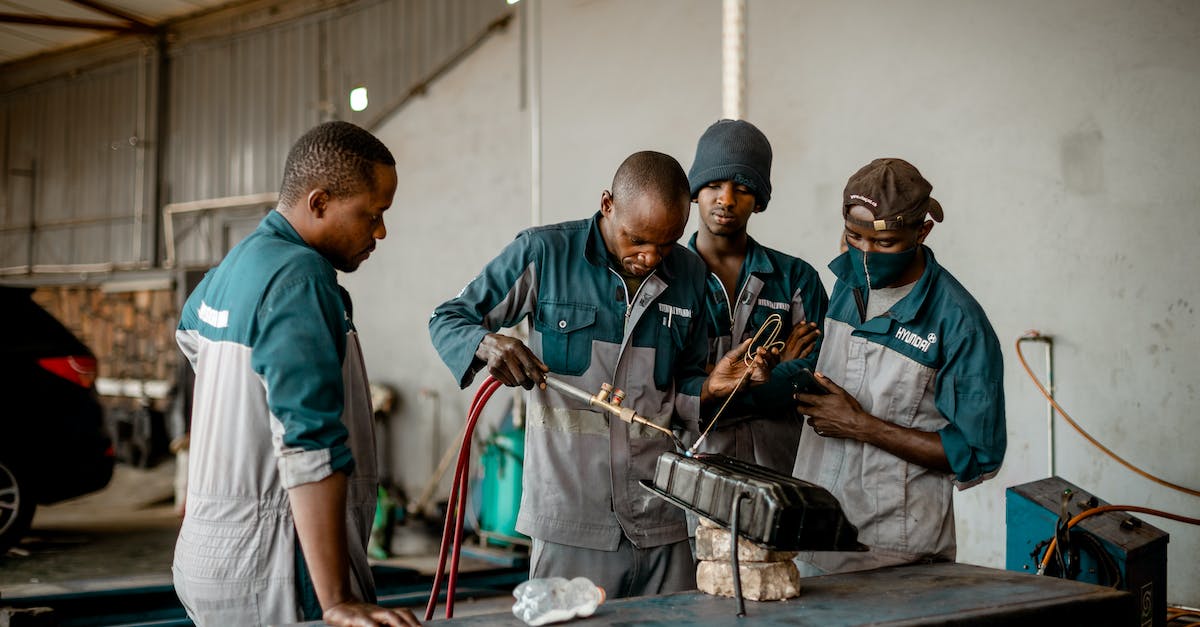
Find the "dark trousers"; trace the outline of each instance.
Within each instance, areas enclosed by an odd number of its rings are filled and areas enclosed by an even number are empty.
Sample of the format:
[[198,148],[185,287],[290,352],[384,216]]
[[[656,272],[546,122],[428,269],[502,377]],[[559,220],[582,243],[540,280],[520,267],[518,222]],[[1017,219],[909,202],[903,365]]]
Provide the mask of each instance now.
[[604,589],[608,598],[615,598],[666,594],[696,589],[696,565],[687,540],[662,546],[642,549],[637,548],[623,535],[616,551],[606,551],[569,546],[533,539],[530,564],[530,578],[561,577],[568,579],[583,576]]

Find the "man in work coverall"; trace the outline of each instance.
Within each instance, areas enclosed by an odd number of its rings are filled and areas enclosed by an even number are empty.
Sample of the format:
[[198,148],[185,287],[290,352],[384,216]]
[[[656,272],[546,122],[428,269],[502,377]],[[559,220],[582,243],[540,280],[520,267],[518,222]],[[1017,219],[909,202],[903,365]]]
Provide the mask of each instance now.
[[793,475],[829,489],[859,531],[858,540],[870,547],[870,552],[803,552],[796,561],[804,575],[851,571],[906,563],[955,560],[956,552],[953,506],[953,488],[965,489],[995,475],[1004,459],[1006,440],[1001,349],[982,307],[936,259],[924,242],[936,222],[944,219],[941,205],[930,196],[932,186],[909,162],[895,158],[874,160],[851,176],[844,189],[842,213],[847,251],[829,264],[837,278],[826,319],[817,377],[828,394],[796,394],[801,410],[807,416]]
[[[533,538],[530,577],[587,577],[614,597],[662,594],[695,588],[695,571],[682,510],[639,486],[638,481],[652,479],[657,456],[675,448],[670,437],[643,424],[627,424],[542,384],[546,373],[591,393],[607,382],[626,393],[623,403],[663,428],[695,432],[700,416],[729,394],[748,367],[752,384],[767,380],[775,358],[759,350],[749,367],[742,360],[748,343],[733,351],[706,378],[705,269],[700,258],[675,242],[683,235],[690,209],[687,177],[674,158],[650,151],[633,154],[622,163],[593,218],[523,230],[458,296],[436,308],[429,323],[433,343],[462,388],[483,368],[507,385],[528,388],[523,494],[516,530]],[[495,331],[516,324],[529,315],[533,322],[528,345]]]
[[418,625],[411,612],[378,608],[366,550],[376,503],[377,475],[369,389],[347,293],[338,285],[336,271],[354,272],[386,234],[382,214],[390,207],[398,183],[394,159],[386,147],[367,131],[346,122],[329,122],[311,129],[293,146],[287,158],[278,206],[199,283],[183,308],[176,338],[196,373],[191,438],[187,508],[176,547],[173,565],[175,588],[190,618],[199,626],[262,625],[321,619],[334,626]]
[[709,271],[708,282],[709,365],[713,365],[737,343],[751,338],[774,313],[781,317],[778,339],[787,341],[770,382],[734,399],[697,450],[723,454],[791,474],[803,424],[794,411],[792,376],[796,370],[815,367],[820,329],[829,301],[816,270],[805,261],[759,244],[747,232],[751,216],[765,210],[771,197],[772,149],[765,135],[749,121],[725,119],[712,124],[699,139],[689,176],[691,194],[701,221],[688,245],[704,260]]

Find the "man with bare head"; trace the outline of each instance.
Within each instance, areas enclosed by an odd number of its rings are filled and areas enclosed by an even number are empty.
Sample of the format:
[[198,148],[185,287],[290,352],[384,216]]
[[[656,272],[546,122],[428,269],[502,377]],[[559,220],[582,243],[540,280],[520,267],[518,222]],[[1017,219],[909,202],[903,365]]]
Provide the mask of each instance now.
[[[592,218],[527,229],[518,235],[459,295],[438,307],[429,322],[432,341],[462,387],[469,385],[477,372],[484,369],[505,384],[528,389],[523,497],[516,529],[533,539],[530,577],[587,577],[614,597],[668,593],[695,588],[695,572],[682,511],[638,486],[638,481],[652,478],[657,456],[674,448],[672,439],[652,427],[612,420],[588,405],[544,385],[546,374],[593,393],[607,382],[626,394],[623,404],[665,429],[695,432],[700,416],[730,393],[747,368],[741,358],[749,343],[738,346],[706,376],[707,331],[703,319],[706,268],[701,260],[677,242],[686,229],[690,197],[687,177],[674,158],[647,150],[630,155],[618,169],[610,189],[601,193],[600,210]],[[495,332],[515,325],[527,317],[532,321],[528,344]],[[768,379],[771,356],[759,355],[750,369],[752,383]]]
[[399,185],[393,155],[373,134],[350,123],[334,121],[316,126],[295,142],[286,159],[278,206],[199,283],[183,307],[176,340],[196,374],[192,420],[187,508],[174,554],[174,586],[191,620],[198,626],[265,625],[320,619],[333,626],[418,625],[411,612],[375,606],[375,588],[367,557],[367,542],[375,509],[378,478],[369,390],[348,293],[339,285],[337,272],[355,272],[387,234],[384,219]]

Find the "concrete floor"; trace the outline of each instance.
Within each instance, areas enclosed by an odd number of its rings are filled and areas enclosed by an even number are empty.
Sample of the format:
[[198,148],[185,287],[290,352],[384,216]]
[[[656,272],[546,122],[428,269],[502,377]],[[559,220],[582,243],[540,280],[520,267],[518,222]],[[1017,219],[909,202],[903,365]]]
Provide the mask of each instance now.
[[109,486],[102,491],[53,505],[38,507],[30,534],[14,549],[0,559],[0,595],[13,596],[48,592],[55,584],[79,580],[118,578],[136,578],[145,585],[170,580],[170,562],[180,522],[173,505],[174,462],[170,460],[150,470],[118,465]]
[[[109,486],[97,493],[38,509],[29,535],[19,545],[0,558],[0,598],[49,595],[86,590],[106,590],[170,585],[172,556],[180,521],[173,504],[175,464],[170,460],[150,470],[118,465]],[[417,523],[397,528],[391,547],[395,557],[381,562],[387,566],[411,568],[428,575],[435,570],[440,523],[435,531]],[[502,611],[511,606],[512,597],[501,596],[477,599],[464,599],[456,603],[456,616]],[[463,556],[461,572],[494,568],[497,564]],[[423,613],[423,608],[412,607],[413,613]]]

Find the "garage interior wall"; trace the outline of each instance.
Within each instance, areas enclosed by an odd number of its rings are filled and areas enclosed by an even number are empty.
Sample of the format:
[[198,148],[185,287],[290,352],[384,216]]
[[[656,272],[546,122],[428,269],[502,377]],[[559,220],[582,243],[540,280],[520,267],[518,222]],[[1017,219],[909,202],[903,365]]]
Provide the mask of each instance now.
[[[7,67],[0,82],[0,105],[6,120],[3,153],[7,156],[0,217],[0,274],[11,276],[60,272],[92,272],[155,266],[162,258],[156,254],[157,210],[167,204],[277,192],[287,150],[300,134],[323,119],[343,119],[370,126],[383,111],[395,110],[514,10],[501,0],[367,0],[339,4],[308,0],[286,4],[261,2],[171,24],[160,54],[156,40],[131,41],[99,62],[85,50]],[[206,267],[253,229],[264,209],[256,211],[199,211],[176,217],[178,265]],[[360,113],[348,109],[348,93],[356,86],[367,86],[373,106]],[[159,62],[165,62],[165,88],[159,93]],[[156,191],[155,167],[161,161],[164,171]],[[161,139],[153,135],[160,121],[166,128]]]
[[[752,220],[751,233],[763,243],[803,257],[822,271],[835,254],[841,227],[839,196],[847,175],[876,156],[901,156],[914,162],[931,181],[947,215],[927,240],[941,263],[969,288],[987,311],[1004,347],[1009,454],[997,478],[956,495],[960,561],[999,567],[1004,565],[1004,488],[1047,476],[1046,405],[1020,368],[1011,344],[1032,327],[1055,337],[1057,398],[1094,436],[1134,463],[1173,482],[1195,485],[1200,335],[1197,328],[1200,182],[1193,165],[1200,161],[1200,38],[1200,4],[1181,0],[944,1],[940,0],[828,2],[747,0],[747,118],[764,130],[775,148],[771,209]],[[183,36],[168,48],[171,78],[161,204],[276,190],[286,148],[305,127],[327,118],[353,119],[374,129],[397,156],[400,186],[388,218],[389,237],[358,272],[346,276],[372,380],[397,389],[401,402],[386,431],[391,469],[410,495],[420,491],[443,449],[461,428],[471,391],[459,391],[430,345],[425,322],[434,306],[453,295],[529,221],[530,127],[523,83],[520,28],[500,30],[433,82],[402,80],[383,103],[405,103],[391,116],[352,117],[340,100],[353,84],[406,74],[411,63],[433,71],[443,67],[430,32],[465,21],[458,52],[504,9],[501,2],[425,2],[363,2],[224,35]],[[540,3],[543,216],[546,223],[591,216],[620,159],[638,149],[661,149],[689,167],[697,136],[721,114],[720,0],[562,0]],[[1200,502],[1138,478],[1085,443],[1059,421],[1056,473],[1112,503],[1148,506],[1196,517]],[[43,119],[12,104],[54,86],[51,82],[1,94],[6,123],[3,216],[4,251],[19,247],[31,202],[38,220],[57,218],[11,157],[30,141],[25,129],[69,120],[74,108]],[[1171,534],[1168,600],[1200,606],[1200,530],[1175,522],[1146,518]],[[251,216],[236,224],[198,220],[182,225],[181,247],[192,264],[212,262],[254,222]],[[132,213],[126,203],[99,208],[72,208],[70,218]],[[105,180],[91,169],[37,184],[70,187],[79,177]],[[384,47],[394,45],[428,50],[428,64]],[[1040,376],[1040,348],[1025,349]],[[252,65],[268,60],[277,71],[260,73]],[[128,163],[109,180],[129,180]],[[478,12],[446,13],[469,4]],[[405,101],[416,84],[424,95]]]
[[[909,158],[930,179],[947,215],[927,239],[939,261],[970,289],[988,313],[1004,348],[1009,441],[1005,466],[995,479],[955,495],[960,561],[1003,568],[1005,532],[1004,489],[1048,476],[1046,404],[1021,369],[1012,344],[1029,328],[1054,336],[1057,398],[1095,437],[1137,465],[1172,482],[1193,485],[1200,475],[1195,416],[1200,410],[1197,317],[1200,220],[1200,180],[1193,165],[1200,160],[1200,41],[1200,5],[1182,0],[1129,3],[1119,0],[1002,3],[940,0],[843,3],[749,0],[747,10],[747,117],[770,137],[775,153],[772,206],[751,222],[751,233],[763,243],[809,259],[833,288],[825,264],[834,257],[841,231],[840,194],[848,175],[876,156]],[[460,430],[472,390],[459,391],[429,344],[425,321],[434,306],[453,295],[529,221],[529,130],[518,86],[520,51],[519,29],[508,29],[432,86],[426,96],[376,129],[399,158],[400,187],[388,219],[389,237],[358,272],[347,276],[372,378],[396,386],[405,399],[390,431],[396,474],[412,494],[421,487],[445,444]],[[720,115],[720,1],[542,2],[543,213],[547,222],[589,217],[622,157],[645,147],[669,152],[688,168],[699,133]],[[1058,418],[1057,474],[1112,503],[1147,506],[1193,517],[1200,515],[1200,501],[1137,477],[1084,442]],[[1200,605],[1200,529],[1149,516],[1146,520],[1170,533],[1169,601]],[[1025,345],[1034,372],[1044,377],[1042,348]]]
[[147,194],[153,180],[152,164],[145,160],[147,94],[152,91],[154,74],[144,57],[137,55],[73,77],[62,77],[2,96],[6,122],[3,147],[7,164],[3,173],[5,210],[0,216],[0,273],[8,275],[60,270],[67,267],[98,270],[151,265],[154,209]]

